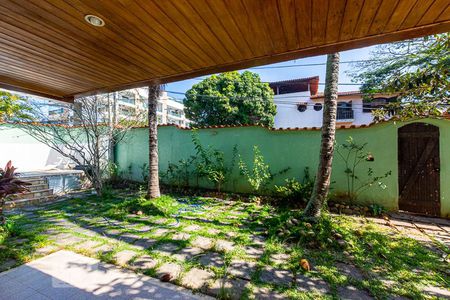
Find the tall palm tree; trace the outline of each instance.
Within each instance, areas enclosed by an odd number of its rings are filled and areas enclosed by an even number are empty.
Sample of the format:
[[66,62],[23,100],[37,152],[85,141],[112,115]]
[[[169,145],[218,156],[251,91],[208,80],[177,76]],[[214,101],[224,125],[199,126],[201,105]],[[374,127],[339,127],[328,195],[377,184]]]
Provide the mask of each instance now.
[[327,61],[326,78],[324,94],[324,105],[321,144],[320,157],[318,169],[312,195],[304,212],[305,217],[313,221],[320,217],[322,207],[326,199],[329,189],[332,167],[332,163],[334,151],[336,126],[338,87],[339,65],[340,53],[334,53],[327,56]]
[[152,199],[156,198],[160,196],[159,178],[158,155],[158,148],[157,125],[157,100],[159,99],[161,92],[161,85],[150,85],[148,95],[148,119],[149,141],[149,168],[148,185],[147,198]]

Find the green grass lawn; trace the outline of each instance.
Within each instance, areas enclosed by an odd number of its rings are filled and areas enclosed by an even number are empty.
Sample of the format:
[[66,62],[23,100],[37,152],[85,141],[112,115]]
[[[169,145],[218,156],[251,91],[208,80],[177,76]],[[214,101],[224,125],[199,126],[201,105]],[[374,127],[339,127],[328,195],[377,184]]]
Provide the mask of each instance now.
[[[210,275],[199,289],[206,293],[223,298],[251,298],[265,295],[273,298],[278,296],[296,299],[329,299],[342,297],[346,286],[354,288],[361,294],[381,299],[391,299],[396,295],[415,299],[434,298],[423,291],[423,287],[437,287],[448,291],[450,285],[449,266],[445,259],[449,252],[445,247],[415,240],[362,217],[336,216],[325,214],[320,222],[313,224],[302,221],[300,211],[250,203],[198,197],[182,197],[165,195],[153,201],[146,200],[137,192],[126,193],[116,191],[103,198],[93,196],[60,202],[32,212],[17,213],[9,217],[9,231],[0,231],[0,265],[8,263],[17,265],[61,248],[65,248],[110,262],[119,263],[121,257],[131,254],[123,264],[130,267],[142,256],[149,257],[156,262],[152,267],[140,270],[146,274],[159,277],[158,269],[168,263],[173,263],[180,267],[182,273],[174,279],[174,283],[190,287],[182,276],[196,269],[205,270]],[[214,281],[230,280],[233,288],[212,292],[210,287]],[[311,271],[304,270],[299,262],[305,258],[311,266]],[[236,295],[231,293],[239,283],[245,287]],[[179,255],[193,249],[193,255]]]

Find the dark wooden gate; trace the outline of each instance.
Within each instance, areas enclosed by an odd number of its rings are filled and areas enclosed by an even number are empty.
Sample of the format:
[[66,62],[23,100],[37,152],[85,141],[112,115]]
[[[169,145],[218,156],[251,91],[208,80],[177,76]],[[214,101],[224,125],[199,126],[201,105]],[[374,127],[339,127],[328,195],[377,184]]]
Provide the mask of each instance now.
[[440,168],[439,145],[439,128],[430,124],[422,123],[413,123],[399,128],[398,133],[398,153],[399,175],[399,209],[411,212],[435,216],[440,216]]

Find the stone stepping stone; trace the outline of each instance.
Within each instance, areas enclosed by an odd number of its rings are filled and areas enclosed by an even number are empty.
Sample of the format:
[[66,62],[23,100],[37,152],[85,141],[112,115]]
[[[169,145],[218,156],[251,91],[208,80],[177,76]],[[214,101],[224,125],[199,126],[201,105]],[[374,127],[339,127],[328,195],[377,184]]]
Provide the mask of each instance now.
[[258,259],[263,255],[264,251],[262,248],[250,247],[246,247],[244,248],[245,254],[248,258],[257,260]]
[[340,273],[354,280],[361,281],[365,279],[365,277],[363,273],[355,266],[350,264],[342,263],[339,262],[335,264],[337,268]]
[[204,252],[204,250],[200,248],[194,247],[188,247],[183,249],[178,253],[173,255],[174,258],[181,261],[190,260]]
[[246,280],[240,279],[225,279],[216,280],[209,285],[208,288],[207,293],[211,295],[220,299],[226,299],[237,300],[241,299],[245,291],[249,288],[250,282]]
[[217,229],[213,228],[209,228],[207,232],[212,235],[217,235],[221,233],[221,231]]
[[209,252],[211,253],[207,253],[199,258],[199,263],[207,267],[213,267],[220,268],[224,266],[224,260],[223,256],[218,253],[214,252]]
[[94,249],[98,253],[105,253],[110,252],[114,249],[115,245],[113,244],[107,243],[105,244],[104,244]]
[[143,226],[135,228],[137,227],[132,228],[135,230],[135,231],[143,233],[144,232],[149,232],[152,228],[152,227],[145,225]]
[[114,255],[114,258],[117,264],[122,265],[126,265],[137,253],[134,251],[128,250],[124,250],[119,252]]
[[270,254],[270,260],[274,263],[278,265],[284,264],[289,261],[289,260],[291,257],[289,254],[281,253]]
[[157,260],[147,255],[143,255],[145,256],[142,256],[133,261],[130,265],[131,268],[137,270],[146,270],[155,268],[158,262]]
[[202,229],[202,227],[198,225],[190,225],[186,227],[183,230],[187,232],[194,232],[198,231]]
[[230,238],[236,237],[238,234],[236,232],[230,231],[228,232],[226,232],[225,235]]
[[159,245],[152,251],[162,255],[169,256],[173,254],[179,249],[179,245],[172,243],[164,243]]
[[165,281],[173,281],[177,279],[181,273],[182,269],[181,266],[175,263],[165,263],[158,268],[156,274],[159,279]]
[[330,288],[327,282],[319,278],[315,278],[299,274],[298,273],[296,280],[297,289],[303,292],[314,292],[322,294],[326,294],[330,292]]
[[137,235],[132,233],[124,233],[120,235],[120,240],[126,243],[130,243],[131,244],[135,242],[136,240],[140,238],[141,237]]
[[197,247],[206,250],[208,250],[212,248],[214,244],[214,241],[211,239],[206,237],[200,236],[196,237],[191,243],[194,247]]
[[286,299],[287,297],[282,294],[271,290],[267,288],[257,287],[253,289],[253,295],[255,300],[271,300],[282,299]]
[[157,237],[161,237],[165,235],[166,235],[171,232],[170,230],[163,228],[158,228],[152,232],[151,233],[152,236]]
[[182,279],[181,284],[183,286],[190,289],[199,290],[206,286],[209,280],[213,279],[214,277],[214,273],[204,270],[196,268],[193,268],[185,274]]
[[250,237],[250,238],[252,242],[252,244],[260,246],[264,246],[266,242],[266,238],[264,236],[260,235],[253,235],[251,236]]
[[17,261],[13,259],[8,259],[2,263],[0,263],[0,272],[2,272],[7,270],[13,267],[17,264]]
[[122,231],[118,229],[108,229],[104,231],[105,234],[111,236],[118,236],[122,234]]
[[86,241],[76,245],[74,248],[77,250],[86,250],[90,252],[94,251],[96,250],[92,248],[95,248],[101,244],[101,243],[97,241],[88,240]]
[[228,267],[227,270],[228,273],[237,277],[244,279],[250,280],[251,278],[252,273],[254,273],[256,269],[256,262],[251,262],[240,260],[233,260]]
[[35,255],[44,256],[56,251],[60,248],[57,247],[52,245],[48,245],[37,249],[36,250],[34,253]]
[[346,286],[344,287],[339,287],[337,290],[338,295],[340,299],[345,300],[360,300],[375,299],[365,290],[361,290],[353,286]]
[[229,241],[223,240],[217,240],[215,246],[215,248],[217,251],[228,252],[232,251],[234,248],[234,243]]
[[164,224],[168,221],[167,220],[166,218],[161,218],[153,220],[152,219],[152,223],[160,225]]
[[427,295],[436,297],[440,299],[450,299],[450,287],[449,289],[445,289],[440,287],[430,286],[426,286],[421,288],[422,292]]
[[267,283],[277,285],[287,286],[293,281],[293,277],[292,273],[288,270],[270,267],[271,266],[268,266],[263,269],[262,270],[260,274],[260,280]]
[[140,250],[144,250],[153,247],[157,242],[158,241],[154,239],[150,239],[140,238],[133,242],[133,244],[136,248]]
[[56,243],[59,245],[64,246],[68,246],[76,244],[85,241],[82,238],[70,235],[69,235],[62,238],[58,238],[60,237],[56,236]]
[[174,234],[171,238],[172,240],[183,241],[187,241],[191,236],[190,234],[181,232],[179,233]]

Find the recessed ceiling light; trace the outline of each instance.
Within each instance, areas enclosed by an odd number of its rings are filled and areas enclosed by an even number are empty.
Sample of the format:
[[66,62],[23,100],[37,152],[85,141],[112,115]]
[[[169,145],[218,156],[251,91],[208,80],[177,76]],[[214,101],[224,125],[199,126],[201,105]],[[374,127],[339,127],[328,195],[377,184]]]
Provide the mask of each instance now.
[[105,24],[104,20],[97,16],[93,15],[87,15],[84,17],[87,22],[92,25],[97,27],[101,27],[105,25]]

